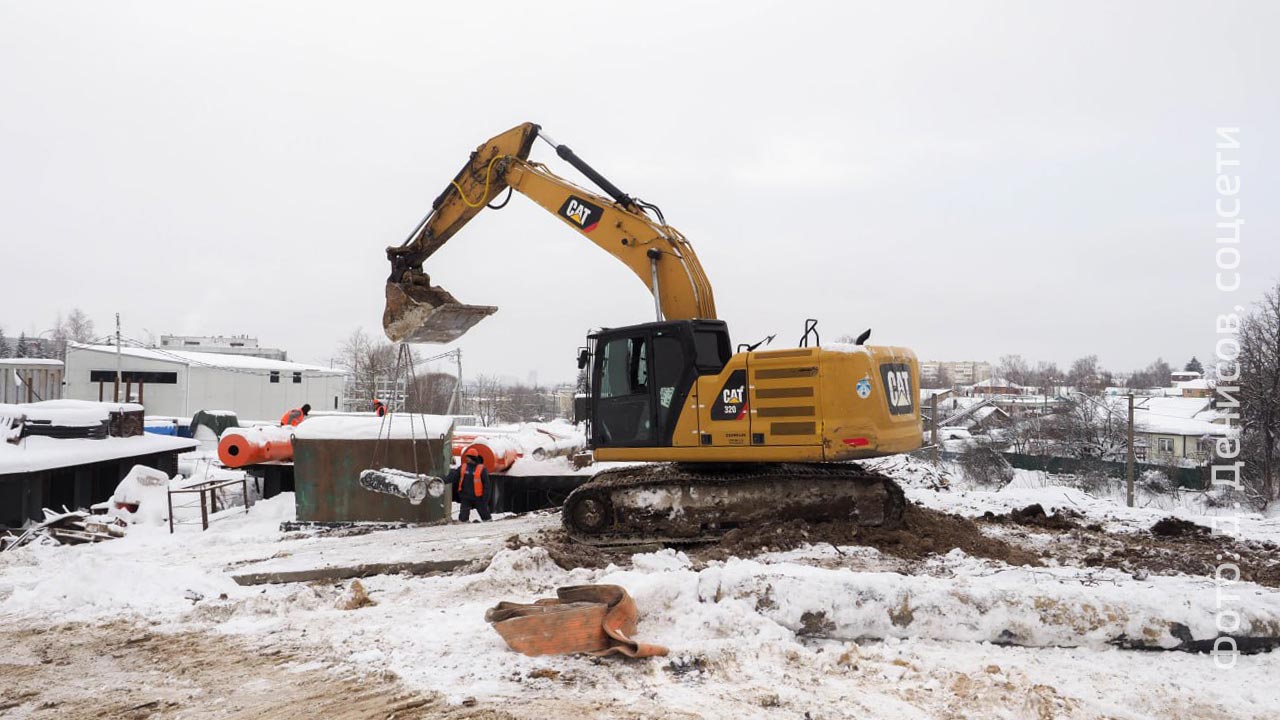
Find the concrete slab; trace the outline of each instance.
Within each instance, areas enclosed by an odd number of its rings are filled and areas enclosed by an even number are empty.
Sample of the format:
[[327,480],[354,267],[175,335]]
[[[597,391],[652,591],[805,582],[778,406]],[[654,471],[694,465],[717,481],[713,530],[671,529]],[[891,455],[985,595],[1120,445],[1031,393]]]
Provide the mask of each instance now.
[[423,574],[449,571],[478,560],[487,560],[506,547],[506,540],[513,535],[524,535],[559,526],[559,514],[541,514],[503,519],[487,523],[453,524],[383,531],[352,537],[319,538],[283,557],[278,557],[236,568],[231,577],[240,585],[338,580],[384,574],[400,573]]

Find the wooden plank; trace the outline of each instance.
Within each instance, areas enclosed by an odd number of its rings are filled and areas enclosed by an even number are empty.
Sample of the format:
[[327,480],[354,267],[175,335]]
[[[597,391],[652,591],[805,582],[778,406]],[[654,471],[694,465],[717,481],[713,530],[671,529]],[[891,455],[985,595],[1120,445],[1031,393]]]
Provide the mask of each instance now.
[[473,562],[486,562],[507,546],[507,539],[514,535],[531,534],[558,526],[559,515],[548,514],[526,516],[484,523],[454,523],[376,532],[360,536],[318,538],[305,547],[299,547],[289,556],[269,559],[237,568],[231,577],[240,585],[255,585],[269,583],[327,581],[396,573],[425,574],[451,571]]

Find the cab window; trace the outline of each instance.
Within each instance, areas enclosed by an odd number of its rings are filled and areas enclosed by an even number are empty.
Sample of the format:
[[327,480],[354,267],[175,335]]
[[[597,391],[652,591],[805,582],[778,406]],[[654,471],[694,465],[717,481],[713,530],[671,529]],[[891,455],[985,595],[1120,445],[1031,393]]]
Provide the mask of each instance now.
[[607,342],[604,347],[602,358],[600,398],[611,398],[648,393],[648,377],[647,344],[644,338],[617,338]]

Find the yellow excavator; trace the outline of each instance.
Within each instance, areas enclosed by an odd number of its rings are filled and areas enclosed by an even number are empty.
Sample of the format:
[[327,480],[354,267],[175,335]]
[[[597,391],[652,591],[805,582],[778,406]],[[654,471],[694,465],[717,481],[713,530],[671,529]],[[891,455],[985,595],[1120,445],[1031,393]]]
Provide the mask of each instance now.
[[[393,342],[452,342],[498,308],[461,303],[424,273],[422,263],[485,207],[502,207],[517,190],[628,267],[654,296],[656,322],[593,331],[578,357],[579,369],[589,368],[589,392],[586,404],[588,444],[597,461],[638,461],[642,463],[603,470],[570,494],[562,510],[565,527],[574,539],[598,545],[701,542],[765,519],[851,519],[858,524],[891,528],[901,524],[905,497],[893,480],[847,461],[907,452],[920,447],[922,435],[917,403],[918,360],[908,348],[865,345],[869,330],[854,343],[820,346],[815,320],[807,320],[799,348],[758,350],[760,343],[733,349],[725,322],[717,319],[712,289],[688,239],[666,222],[659,207],[623,192],[564,145],[552,141],[537,124],[525,123],[481,144],[402,245],[386,249],[393,268],[386,287],[384,330]],[[578,186],[528,158],[539,137],[609,197]]]

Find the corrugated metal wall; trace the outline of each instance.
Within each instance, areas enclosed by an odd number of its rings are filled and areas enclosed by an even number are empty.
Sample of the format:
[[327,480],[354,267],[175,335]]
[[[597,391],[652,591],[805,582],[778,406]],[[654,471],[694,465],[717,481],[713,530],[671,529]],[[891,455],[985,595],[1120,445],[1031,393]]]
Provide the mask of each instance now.
[[415,468],[414,458],[416,453],[418,472],[443,478],[449,471],[451,435],[441,440],[393,440],[389,441],[296,439],[294,446],[295,496],[298,520],[318,522],[381,521],[428,522],[448,519],[453,494],[449,487],[442,498],[429,498],[416,507],[404,499],[367,490],[358,484],[359,473],[366,469],[388,467],[413,472]]
[[63,369],[62,364],[39,363],[24,363],[19,359],[7,359],[0,362],[0,403],[22,403],[61,399],[63,395],[62,389]]

